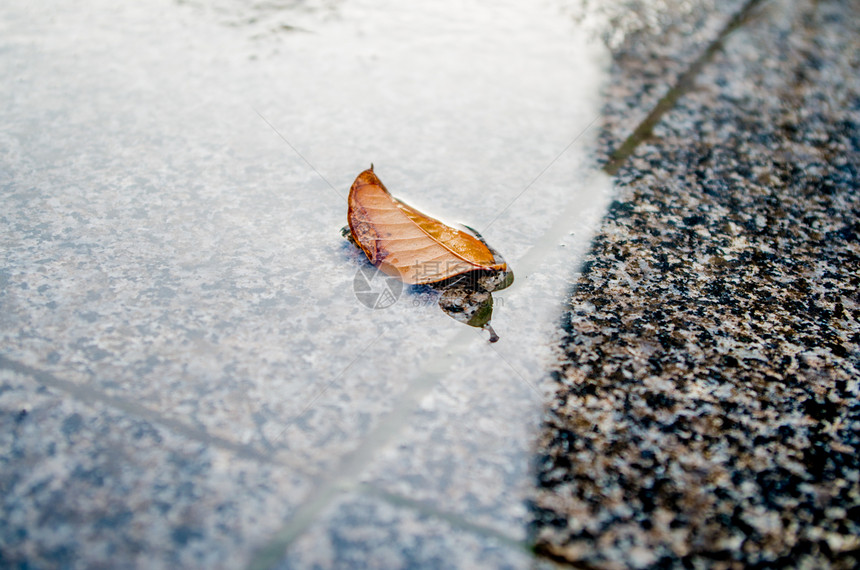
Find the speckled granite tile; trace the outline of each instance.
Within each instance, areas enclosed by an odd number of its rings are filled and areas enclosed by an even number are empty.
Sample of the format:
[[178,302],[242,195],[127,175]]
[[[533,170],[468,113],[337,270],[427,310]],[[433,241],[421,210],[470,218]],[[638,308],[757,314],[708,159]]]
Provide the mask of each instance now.
[[567,360],[558,374],[558,395],[548,407],[539,453],[535,537],[544,554],[595,568],[656,567],[740,568],[745,567],[856,568],[860,562],[860,249],[860,58],[860,23],[856,2],[782,2],[771,3],[732,38],[655,131],[655,137],[641,146],[619,175],[620,195],[603,223],[565,318]]
[[334,568],[369,569],[419,568],[459,569],[484,568],[511,569],[528,567],[533,557],[526,549],[495,539],[468,533],[444,520],[398,507],[386,501],[374,497],[350,494],[342,497],[290,551],[289,555],[277,566],[280,570],[295,569],[330,569]]
[[24,375],[0,369],[0,513],[0,567],[9,568],[236,568],[245,563],[253,549],[278,526],[284,513],[310,489],[309,482],[277,464],[263,464],[180,437],[145,420],[125,415],[96,403],[81,403]]

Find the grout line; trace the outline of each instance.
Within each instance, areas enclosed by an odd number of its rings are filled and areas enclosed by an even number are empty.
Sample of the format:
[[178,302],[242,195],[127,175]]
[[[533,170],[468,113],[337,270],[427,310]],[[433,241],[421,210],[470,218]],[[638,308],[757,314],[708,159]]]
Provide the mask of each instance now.
[[356,487],[356,479],[372,462],[380,450],[402,431],[409,417],[417,407],[421,399],[433,389],[443,376],[449,373],[457,357],[470,345],[469,341],[475,339],[471,330],[460,329],[439,352],[442,356],[431,360],[398,400],[393,404],[391,412],[386,416],[366,435],[357,448],[341,457],[336,467],[330,470],[332,475],[321,478],[310,498],[291,512],[288,520],[255,555],[248,566],[252,570],[266,570],[274,567],[285,555],[291,544],[303,534],[325,508],[344,490]]
[[654,128],[666,113],[674,108],[678,100],[692,89],[697,77],[705,66],[722,46],[724,41],[729,34],[743,25],[751,18],[754,9],[760,4],[763,0],[750,0],[734,15],[711,43],[678,79],[673,87],[659,100],[651,111],[628,138],[611,154],[603,169],[607,174],[612,176],[616,175],[625,162],[635,151],[639,145],[651,136]]
[[506,545],[526,552],[533,555],[532,545],[526,540],[519,540],[507,534],[493,528],[473,522],[456,513],[438,509],[421,501],[409,498],[399,494],[388,491],[369,483],[358,485],[357,490],[385,501],[394,506],[408,509],[422,515],[446,522],[451,526],[468,532],[474,535],[495,539]]
[[233,442],[210,434],[205,431],[177,420],[166,417],[135,402],[121,398],[107,395],[93,387],[61,379],[49,373],[12,360],[0,354],[0,370],[7,370],[31,377],[41,384],[63,391],[82,403],[90,405],[95,401],[115,409],[160,425],[181,436],[234,453],[238,457],[270,464],[283,462],[273,459],[271,455],[265,454],[250,446]]

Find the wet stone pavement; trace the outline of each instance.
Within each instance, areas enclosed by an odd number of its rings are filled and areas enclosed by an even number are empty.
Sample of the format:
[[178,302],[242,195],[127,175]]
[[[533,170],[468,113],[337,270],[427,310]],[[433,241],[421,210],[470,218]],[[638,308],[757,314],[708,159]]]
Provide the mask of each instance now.
[[[568,279],[608,201],[610,177],[593,173],[585,151],[592,147],[608,53],[551,6],[528,7],[517,1],[445,0],[406,7],[393,0],[368,0],[262,3],[239,0],[127,3],[12,0],[0,8],[0,320],[0,567],[77,568],[475,567],[527,567],[535,559],[527,543],[530,464],[561,306]],[[369,268],[365,256],[343,238],[349,186],[369,164],[396,196],[445,219],[474,226],[515,268],[517,284],[494,295],[497,342],[443,314],[430,287],[405,287],[396,303],[380,311],[366,307],[356,296],[356,278]]]
[[[428,17],[448,22],[444,10],[401,23],[363,1],[311,3],[296,12],[265,5],[250,20],[240,2],[157,4],[159,30],[148,28],[150,9],[92,1],[48,19],[13,4],[6,22],[13,57],[3,95],[10,117],[0,132],[2,210],[0,220],[0,568],[854,568],[860,564],[860,297],[860,55],[858,2],[663,0],[590,6],[612,58],[602,63],[602,48],[577,59],[577,77],[611,64],[600,101],[583,91],[561,119],[529,101],[536,88],[543,103],[569,97],[536,80],[559,69],[535,68],[533,87],[517,90],[530,114],[483,148],[481,131],[458,130],[462,121],[410,124],[409,100],[386,99],[398,84],[381,70],[405,71],[387,46],[364,48],[373,27],[351,29],[351,21],[388,23],[397,45]],[[582,137],[591,161],[616,176],[612,203],[574,146],[520,203],[500,213],[493,243],[513,257],[519,287],[499,296],[496,346],[433,309],[415,312],[426,291],[385,311],[366,311],[351,296],[350,285],[361,258],[337,238],[343,209],[320,204],[350,183],[355,154],[385,153],[392,177],[425,179],[429,204],[448,196],[444,166],[459,180],[486,176],[496,164],[500,181],[530,179],[569,141],[569,124],[585,127],[603,105],[600,127]],[[491,126],[506,100],[471,101],[469,88],[447,93]],[[424,107],[445,111],[448,99],[424,88],[420,68],[407,64],[405,78]],[[330,189],[270,130],[302,137],[304,154],[335,182]],[[567,57],[587,50],[564,39],[569,29],[558,23],[543,38]],[[367,91],[343,99],[331,85],[356,78],[355,68],[372,78]],[[499,2],[500,50],[523,25]],[[511,150],[535,123],[553,138],[524,151]],[[483,164],[450,164],[460,151],[457,143],[486,150]],[[468,219],[495,222],[463,184]],[[382,96],[394,119],[363,122]],[[360,37],[345,57],[327,37]],[[374,127],[390,145],[349,137]],[[557,11],[575,20],[586,2],[572,1]],[[65,39],[58,31],[77,26],[98,31]],[[212,40],[211,18],[234,33]],[[453,64],[454,87],[471,77]],[[479,82],[507,82],[485,68]],[[309,58],[323,71],[309,74],[301,58]],[[321,117],[337,127],[321,135]],[[77,69],[76,89],[63,80]]]
[[[753,3],[742,23],[727,34],[694,79],[617,172],[618,193],[592,247],[563,321],[565,362],[556,374],[557,394],[548,405],[538,452],[535,537],[539,553],[581,568],[856,568],[860,562],[860,227],[860,23],[857,2],[781,2]],[[619,85],[640,69],[642,44],[621,46]],[[638,52],[630,70],[624,49]]]

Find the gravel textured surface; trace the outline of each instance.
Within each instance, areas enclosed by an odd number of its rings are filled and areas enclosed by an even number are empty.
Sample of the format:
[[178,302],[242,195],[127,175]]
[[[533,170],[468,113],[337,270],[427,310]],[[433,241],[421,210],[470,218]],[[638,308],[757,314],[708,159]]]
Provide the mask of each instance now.
[[729,39],[699,76],[694,89],[683,97],[619,172],[619,194],[600,230],[564,319],[566,361],[557,374],[558,394],[549,405],[539,451],[535,533],[539,552],[586,567],[748,567],[855,568],[860,562],[860,406],[857,395],[860,375],[860,195],[860,56],[860,21],[856,18],[857,2],[769,3]]

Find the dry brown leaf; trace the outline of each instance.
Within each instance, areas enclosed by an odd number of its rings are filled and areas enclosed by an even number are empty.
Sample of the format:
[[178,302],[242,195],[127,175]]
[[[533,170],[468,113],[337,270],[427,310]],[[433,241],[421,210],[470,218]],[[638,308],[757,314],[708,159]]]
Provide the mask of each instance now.
[[505,262],[497,257],[478,237],[447,225],[417,210],[393,197],[374,173],[372,166],[357,177],[350,190],[348,201],[348,221],[352,238],[374,265],[387,274],[399,277],[404,282],[410,284],[427,284],[440,282],[455,276],[478,270],[501,272],[508,270]]

